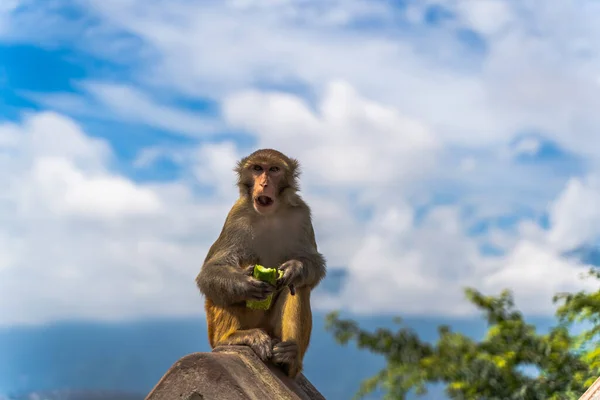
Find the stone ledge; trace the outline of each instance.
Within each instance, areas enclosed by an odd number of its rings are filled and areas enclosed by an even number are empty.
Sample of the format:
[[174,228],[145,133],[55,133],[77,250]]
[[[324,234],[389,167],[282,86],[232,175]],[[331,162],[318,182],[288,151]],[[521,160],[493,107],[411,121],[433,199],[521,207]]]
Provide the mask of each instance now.
[[579,400],[600,400],[600,378],[598,378],[588,389],[580,398]]
[[147,396],[146,400],[264,400],[272,399],[281,400],[326,400],[315,387],[301,374],[294,380],[290,379],[276,366],[270,363],[263,363],[253,351],[248,346],[224,346],[216,348],[211,352],[189,354],[179,360],[171,367]]

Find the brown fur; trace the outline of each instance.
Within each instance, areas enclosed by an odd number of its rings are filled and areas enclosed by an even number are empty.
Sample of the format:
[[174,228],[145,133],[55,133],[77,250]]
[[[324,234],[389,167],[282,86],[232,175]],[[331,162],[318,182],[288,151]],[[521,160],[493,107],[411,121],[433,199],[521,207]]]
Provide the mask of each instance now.
[[[281,365],[290,377],[295,377],[302,369],[303,359],[309,345],[312,328],[312,315],[310,301],[310,293],[326,275],[325,259],[318,251],[311,219],[310,207],[297,195],[299,171],[299,162],[275,150],[263,149],[255,152],[239,161],[236,167],[240,197],[230,211],[219,236],[209,250],[196,282],[200,290],[206,296],[205,305],[209,339],[212,348],[221,345],[246,345],[251,347],[263,361],[270,360]],[[278,267],[284,271],[284,276],[276,286],[258,282],[250,276],[252,267],[255,263],[272,268]],[[270,293],[275,293],[271,308],[267,311],[248,309],[244,302],[251,298],[262,298]],[[256,202],[259,196],[273,197],[273,204],[265,208]]]

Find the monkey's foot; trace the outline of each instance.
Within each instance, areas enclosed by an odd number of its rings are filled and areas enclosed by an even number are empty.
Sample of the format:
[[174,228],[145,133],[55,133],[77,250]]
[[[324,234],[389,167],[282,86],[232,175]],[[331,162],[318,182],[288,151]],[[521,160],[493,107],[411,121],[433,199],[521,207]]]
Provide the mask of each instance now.
[[274,344],[272,351],[272,361],[281,367],[284,372],[291,378],[295,378],[302,369],[301,361],[299,360],[298,347],[297,343],[294,341],[284,341]]
[[271,338],[263,329],[248,329],[250,330],[239,331],[230,336],[223,344],[228,345],[245,345],[250,347],[262,361],[266,361],[272,357],[272,345]]
[[267,334],[260,330],[261,334],[256,336],[252,338],[248,344],[259,357],[262,361],[266,361],[272,357],[271,339],[268,334]]

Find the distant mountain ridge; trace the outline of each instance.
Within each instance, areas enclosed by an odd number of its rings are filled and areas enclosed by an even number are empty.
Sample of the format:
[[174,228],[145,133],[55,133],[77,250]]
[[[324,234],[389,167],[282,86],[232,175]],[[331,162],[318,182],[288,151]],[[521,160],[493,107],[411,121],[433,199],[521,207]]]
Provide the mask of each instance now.
[[[205,324],[202,318],[182,318],[118,323],[67,322],[41,326],[18,327],[0,330],[0,394],[21,395],[19,400],[42,399],[28,396],[33,393],[65,397],[69,393],[91,396],[113,394],[147,394],[169,368],[180,358],[190,353],[210,351]],[[351,398],[363,379],[376,373],[384,364],[382,358],[351,346],[343,347],[335,343],[331,335],[324,330],[324,314],[314,313],[314,333],[305,363],[305,374],[328,400]],[[89,397],[95,400],[100,397]]]
[[[115,323],[68,322],[36,327],[19,327],[0,329],[0,400],[142,400],[163,375],[179,358],[194,352],[210,351],[203,318],[183,318]],[[305,375],[328,400],[346,400],[352,398],[363,380],[374,375],[386,364],[381,356],[357,349],[354,343],[347,346],[337,344],[330,333],[324,330],[324,313],[315,313],[312,339],[305,361]],[[485,331],[485,322],[479,319],[461,320],[406,317],[404,321],[426,340],[436,339],[438,324],[449,324],[454,330],[481,337]],[[355,317],[358,323],[367,329],[395,326],[387,315],[374,317]],[[438,389],[420,400],[447,398]],[[547,325],[548,319],[537,325]],[[41,394],[47,397],[34,397]]]
[[136,394],[113,391],[107,391],[99,390],[95,391],[87,390],[72,390],[65,389],[59,390],[37,392],[31,392],[26,394],[5,396],[7,397],[0,396],[0,400],[144,400],[146,394]]

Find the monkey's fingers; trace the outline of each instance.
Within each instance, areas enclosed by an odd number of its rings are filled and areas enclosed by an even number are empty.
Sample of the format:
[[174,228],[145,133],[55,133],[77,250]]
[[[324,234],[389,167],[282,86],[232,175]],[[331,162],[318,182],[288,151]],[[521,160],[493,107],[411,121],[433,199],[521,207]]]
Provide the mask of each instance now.
[[281,278],[277,279],[276,284],[276,290],[280,290],[285,287],[288,286],[290,290],[290,293],[292,296],[295,295],[295,288],[293,284],[291,283],[292,279],[292,271],[289,269],[283,269],[284,272]]
[[253,278],[250,282],[250,283],[254,288],[271,293],[275,291],[276,290],[276,286],[271,284],[267,282],[254,279]]
[[254,265],[250,265],[242,270],[244,274],[245,275],[252,276],[255,267]]
[[292,362],[297,358],[298,354],[298,347],[296,343],[292,341],[285,341],[277,344],[273,347],[272,352],[272,361],[276,363],[288,363]]
[[249,293],[249,296],[248,296],[250,300],[261,301],[265,300],[268,298],[269,294],[262,292],[252,292],[254,293]]
[[286,286],[290,285],[291,281],[291,271],[289,270],[284,270],[284,272],[281,278],[277,279],[276,284],[276,286],[278,290]]
[[260,293],[251,293],[248,300],[261,301],[266,300],[269,296],[268,294]]
[[251,283],[252,287],[248,294],[255,300],[263,300],[267,298],[271,294],[275,291],[275,287],[267,282],[257,281]]
[[273,349],[273,353],[280,353],[293,351],[297,351],[298,347],[296,342],[291,340],[287,340],[289,341],[279,341],[274,345]]
[[270,294],[270,293],[258,290],[254,290],[248,293],[248,298],[252,300],[261,301],[267,299]]

